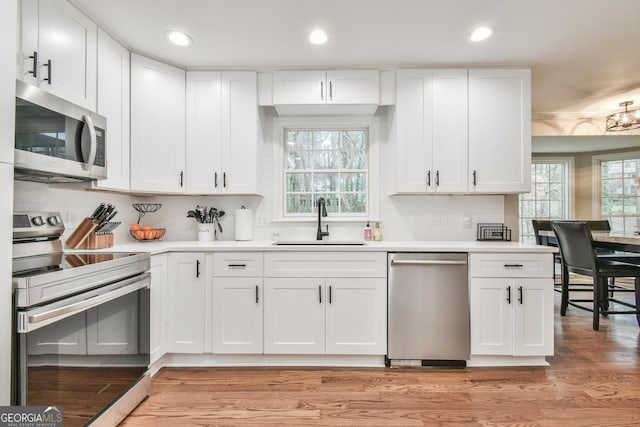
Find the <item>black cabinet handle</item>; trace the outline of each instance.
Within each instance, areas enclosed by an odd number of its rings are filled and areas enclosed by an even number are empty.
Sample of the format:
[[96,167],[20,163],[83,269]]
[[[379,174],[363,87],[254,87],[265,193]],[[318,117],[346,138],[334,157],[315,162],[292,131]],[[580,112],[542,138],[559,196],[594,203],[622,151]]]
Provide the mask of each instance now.
[[519,293],[518,302],[521,304],[523,304],[523,287],[521,286],[519,287],[518,288]]
[[428,188],[431,184],[431,171],[428,171],[427,174],[427,186]]
[[319,296],[319,303],[322,304],[322,289],[321,285],[318,286]]
[[32,56],[27,57],[33,60],[32,69],[31,71],[28,71],[28,73],[33,75],[34,78],[37,78],[37,69],[38,55],[37,51],[34,51]]
[[52,62],[53,61],[49,60],[43,65],[47,67],[47,78],[43,79],[48,82],[49,85],[51,85],[52,81]]
[[332,304],[332,286],[329,286],[329,304]]
[[184,171],[181,171],[180,174],[180,187],[183,187],[184,179]]
[[439,171],[440,170],[436,171],[435,184],[437,186],[439,186]]
[[199,277],[200,275],[200,260],[197,260],[196,263],[196,277]]
[[227,187],[226,172],[224,172],[223,175],[223,187],[225,188]]
[[228,267],[231,268],[245,268],[248,266],[245,264],[228,264]]
[[257,305],[259,302],[259,287],[257,284],[255,287],[255,301]]
[[473,178],[473,185],[476,186],[477,184],[477,173],[475,169],[472,174]]
[[504,267],[507,268],[522,268],[523,266],[523,264],[504,264]]
[[217,188],[218,186],[218,173],[216,172],[214,172],[214,187]]
[[329,100],[332,100],[332,81],[330,81],[329,84]]
[[323,83],[321,80],[320,84],[321,82],[320,88],[321,90],[320,89],[321,96],[321,100],[324,101],[324,94]]
[[511,286],[508,286],[507,289],[507,300],[508,304],[511,304]]

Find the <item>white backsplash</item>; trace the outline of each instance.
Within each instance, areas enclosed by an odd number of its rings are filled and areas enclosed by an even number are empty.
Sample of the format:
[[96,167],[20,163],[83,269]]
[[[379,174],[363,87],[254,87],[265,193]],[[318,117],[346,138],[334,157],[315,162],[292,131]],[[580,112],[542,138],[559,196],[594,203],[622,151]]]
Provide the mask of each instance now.
[[[110,192],[67,189],[44,184],[16,181],[14,187],[14,211],[31,210],[60,211],[67,230],[65,236],[69,235],[83,218],[90,215],[98,204],[102,202],[114,204],[119,212],[115,219],[123,224],[114,232],[116,244],[132,242],[129,232],[129,226],[137,221],[138,215],[131,203],[162,203],[161,209],[154,213],[147,213],[141,223],[167,229],[164,241],[196,241],[197,231],[195,220],[186,217],[187,211],[200,204],[226,211],[221,221],[223,233],[218,235],[219,240],[234,240],[235,210],[243,206],[253,210],[254,227],[253,240],[271,240],[275,237],[281,240],[308,240],[316,238],[317,222],[297,223],[271,222],[273,209],[267,197],[211,196],[162,196],[142,197]],[[380,219],[384,240],[475,240],[477,222],[502,222],[504,218],[504,196],[465,196],[393,196],[380,198]],[[330,240],[362,240],[365,222],[334,222],[329,218],[323,218],[323,224],[329,224]],[[465,218],[471,222],[470,227],[465,227]]]

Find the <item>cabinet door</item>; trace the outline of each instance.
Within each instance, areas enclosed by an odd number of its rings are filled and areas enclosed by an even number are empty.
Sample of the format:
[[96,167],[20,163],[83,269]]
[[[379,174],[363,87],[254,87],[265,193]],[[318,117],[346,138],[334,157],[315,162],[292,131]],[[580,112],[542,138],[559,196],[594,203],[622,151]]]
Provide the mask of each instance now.
[[379,74],[379,70],[337,70],[337,71],[327,71],[327,83],[328,87],[325,93],[325,98],[329,103],[340,104],[378,104],[380,91]]
[[471,330],[471,354],[482,355],[513,355],[513,317],[514,289],[515,283],[513,279],[497,278],[472,278],[470,282],[470,308]]
[[269,354],[325,354],[324,315],[324,280],[317,278],[265,278],[264,335],[264,353]]
[[397,92],[396,115],[397,122],[396,173],[396,191],[403,193],[421,193],[434,190],[434,178],[431,171],[432,165],[433,137],[431,130],[433,126],[433,70],[397,70]]
[[187,76],[186,111],[186,148],[187,162],[186,191],[190,193],[203,194],[217,193],[222,187],[222,177],[220,156],[222,141],[221,106],[221,72],[188,72]]
[[86,314],[87,324],[87,354],[101,355],[128,354],[138,354],[138,292],[130,294],[88,310]]
[[554,328],[553,279],[539,279],[527,278],[517,280],[514,292],[515,299],[514,306],[514,356],[553,355],[554,341]]
[[99,180],[96,185],[100,188],[123,190],[129,190],[130,143],[129,134],[129,103],[130,99],[129,72],[130,67],[129,52],[123,47],[101,30],[98,30],[98,85],[97,112],[107,118],[108,127],[107,164],[108,177],[104,180]]
[[185,158],[185,71],[132,53],[131,61],[131,190],[182,193],[184,188]]
[[474,192],[501,193],[530,192],[531,140],[531,95],[530,70],[521,69],[517,70],[500,69],[488,70],[473,70],[469,71],[469,189]]
[[326,309],[326,354],[386,354],[387,347],[386,342],[386,309],[387,305],[386,294],[386,279],[382,278],[326,278],[327,298],[325,303]]
[[263,352],[263,294],[262,278],[247,278],[213,277],[213,353],[254,354],[259,354]]
[[221,108],[222,120],[222,136],[220,156],[222,160],[222,174],[221,191],[230,194],[255,194],[257,189],[257,127],[258,119],[257,96],[257,78],[255,72],[222,72]]
[[168,324],[168,319],[165,299],[167,298],[167,254],[152,255],[150,268],[151,276],[150,313],[150,364],[152,364],[163,356],[165,352],[166,335]]
[[204,280],[205,276],[204,265],[204,255],[200,253],[170,253],[168,259],[168,292],[167,305],[168,327],[167,334],[168,338],[166,351],[173,353],[200,353],[204,352],[205,294]]
[[[38,71],[38,77],[39,85],[54,94],[94,111],[96,107],[96,75],[97,25],[64,0],[39,1],[38,18],[38,48],[40,65]],[[48,60],[51,60],[51,68],[45,66]],[[50,72],[51,80],[46,80]]]
[[468,152],[468,129],[467,124],[468,106],[467,69],[439,69],[433,71],[433,117],[430,121],[432,128],[425,131],[431,134],[433,139],[432,166],[432,187],[434,191],[448,193],[467,192]]
[[37,77],[39,74],[39,64],[34,64],[33,53],[38,51],[38,0],[22,0],[18,2],[19,27],[18,48],[18,57],[16,73],[16,77],[20,80],[32,85],[37,86],[39,81]]
[[273,98],[274,104],[320,104],[326,102],[326,75],[325,71],[279,71],[274,72],[273,85]]

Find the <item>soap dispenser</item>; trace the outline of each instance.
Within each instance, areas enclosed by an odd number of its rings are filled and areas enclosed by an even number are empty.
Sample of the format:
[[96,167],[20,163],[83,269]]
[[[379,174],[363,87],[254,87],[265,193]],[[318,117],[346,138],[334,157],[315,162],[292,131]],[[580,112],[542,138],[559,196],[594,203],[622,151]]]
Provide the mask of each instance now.
[[367,241],[371,241],[373,233],[369,223],[368,221],[364,230],[364,240]]
[[373,240],[378,241],[382,240],[382,232],[380,226],[380,222],[376,222],[375,228],[373,231]]

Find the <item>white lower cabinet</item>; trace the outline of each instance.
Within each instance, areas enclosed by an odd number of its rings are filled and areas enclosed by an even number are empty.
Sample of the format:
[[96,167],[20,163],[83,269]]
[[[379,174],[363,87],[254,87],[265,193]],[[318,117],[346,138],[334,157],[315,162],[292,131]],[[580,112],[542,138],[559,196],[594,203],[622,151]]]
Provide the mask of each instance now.
[[166,334],[168,325],[166,313],[166,306],[165,301],[167,294],[167,254],[159,254],[151,257],[150,267],[151,277],[150,310],[150,363],[152,364],[158,360],[165,352],[165,348]]
[[[471,355],[536,356],[553,355],[554,342],[553,281],[551,274],[552,254],[470,254],[470,269]],[[503,271],[496,271],[500,265]],[[490,273],[494,277],[487,277]]]
[[235,253],[213,253],[213,260],[212,349],[213,353],[222,354],[261,354],[263,350],[263,302],[262,253],[239,252]]
[[306,252],[302,253],[277,253],[265,255],[265,275],[265,279],[264,338],[264,353],[279,354],[381,355],[386,353],[386,253],[318,253]]
[[167,338],[166,353],[204,353],[205,303],[205,285],[206,279],[204,257],[204,253],[170,253],[168,257],[168,280],[166,305],[167,311]]

